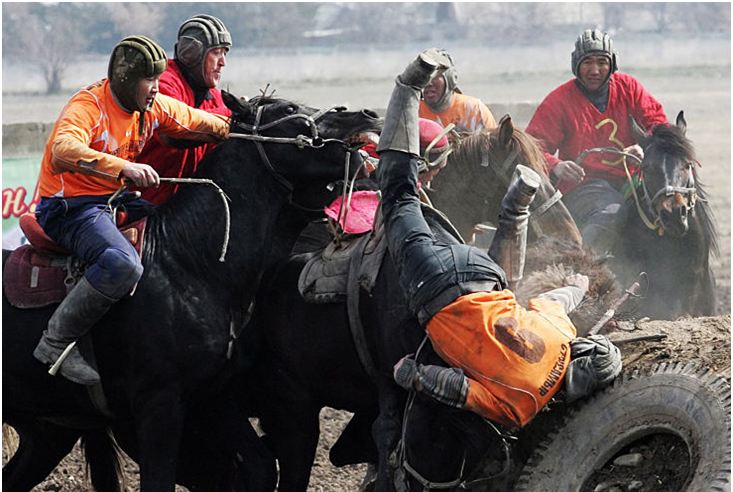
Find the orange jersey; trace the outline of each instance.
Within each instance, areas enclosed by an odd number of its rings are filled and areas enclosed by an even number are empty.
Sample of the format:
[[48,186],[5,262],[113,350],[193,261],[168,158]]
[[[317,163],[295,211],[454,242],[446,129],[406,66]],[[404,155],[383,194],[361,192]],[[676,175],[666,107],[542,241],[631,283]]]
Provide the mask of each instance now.
[[157,127],[163,133],[176,137],[206,142],[213,142],[225,137],[229,130],[228,120],[188,106],[163,94],[157,94],[151,109],[144,114],[144,125],[140,132],[140,112],[128,113],[115,101],[110,89],[108,80],[103,79],[77,92],[65,106],[48,139],[43,156],[39,178],[40,196],[45,197],[71,197],[89,195],[104,195],[112,193],[120,186],[119,180],[120,174],[127,162],[134,162]]
[[462,368],[469,377],[469,390],[465,407],[491,420],[510,427],[521,427],[527,424],[547,403],[560,388],[570,360],[570,341],[576,337],[576,330],[560,303],[544,299],[534,299],[529,302],[529,310],[520,306],[510,290],[498,292],[478,292],[462,296],[436,314],[428,323],[427,330],[435,350],[451,366]]
[[489,109],[482,101],[475,97],[465,95],[458,93],[454,93],[450,106],[446,110],[439,113],[433,112],[423,99],[420,101],[419,112],[419,117],[432,120],[440,124],[444,127],[451,123],[456,124],[456,130],[460,132],[475,132],[484,129],[495,129],[497,125],[493,115]]

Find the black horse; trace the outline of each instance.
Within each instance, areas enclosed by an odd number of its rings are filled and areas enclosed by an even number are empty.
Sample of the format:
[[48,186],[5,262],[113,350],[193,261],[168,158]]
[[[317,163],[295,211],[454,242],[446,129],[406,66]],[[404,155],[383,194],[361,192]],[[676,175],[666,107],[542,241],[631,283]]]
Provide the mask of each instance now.
[[[346,303],[311,304],[303,300],[297,287],[299,275],[315,252],[294,255],[270,279],[259,295],[267,299],[256,312],[253,325],[263,338],[260,361],[239,391],[251,397],[269,445],[279,462],[281,491],[304,491],[307,487],[319,435],[319,411],[326,406],[356,413],[330,451],[331,462],[338,466],[365,462],[377,464],[376,491],[395,491],[395,483],[410,484],[412,491],[427,488],[458,488],[478,480],[482,490],[508,490],[532,444],[534,431],[526,428],[520,432],[522,445],[507,446],[506,431],[499,429],[471,412],[455,410],[418,395],[413,398],[393,382],[393,365],[406,354],[415,353],[422,344],[418,358],[421,363],[445,365],[433,350],[422,327],[410,312],[389,253],[385,255],[373,289],[358,288],[358,309],[361,327],[354,323]],[[426,219],[436,237],[447,243],[457,243],[441,215],[429,209],[424,209]]]
[[[279,462],[281,491],[301,491],[306,489],[319,435],[319,412],[324,405],[356,413],[331,452],[332,463],[339,465],[362,462],[379,463],[379,490],[390,490],[393,468],[388,462],[401,433],[402,414],[408,395],[392,381],[392,365],[404,355],[414,352],[426,335],[409,311],[390,258],[385,256],[376,284],[369,294],[361,289],[359,309],[363,321],[366,343],[358,350],[352,331],[356,329],[345,303],[311,305],[302,299],[297,288],[299,275],[311,255],[320,253],[318,240],[310,242],[300,238],[296,247],[297,254],[270,278],[271,283],[261,293],[267,300],[257,312],[255,327],[264,339],[263,355],[256,367],[257,376],[247,379],[256,386],[253,390],[242,388],[242,393],[259,395],[254,400],[269,443]],[[457,412],[417,397],[405,422],[406,442],[402,456],[419,473],[435,482],[469,481],[470,473],[488,453],[496,464],[503,459],[504,447],[498,434],[480,418],[467,412]],[[541,170],[544,159],[533,141],[513,126],[510,118],[503,118],[497,130],[463,140],[455,153],[459,155],[439,176],[456,166],[452,189],[465,189],[467,201],[476,199],[482,206],[466,207],[462,219],[469,225],[485,220],[485,210],[498,210],[508,179],[519,161]],[[527,261],[535,268],[544,269],[548,261],[562,261],[576,271],[594,270],[598,274],[592,288],[597,298],[616,294],[612,275],[605,265],[599,265],[580,248],[577,228],[562,203],[551,206],[558,214],[547,214],[534,221],[549,233],[564,234],[565,242],[554,240],[532,248],[536,257]],[[458,241],[447,231],[454,229],[438,219],[439,215],[428,213],[426,217],[436,235],[448,242]],[[497,194],[477,195],[473,184],[479,179]],[[422,355],[428,363],[443,364],[428,345]],[[505,164],[484,169],[475,162],[484,156],[489,162]],[[537,200],[549,199],[553,193],[548,181]],[[366,369],[369,364],[359,362],[366,351],[373,360],[374,369]],[[506,473],[497,486],[499,491],[512,477]],[[310,240],[323,238],[312,229]],[[410,475],[408,479],[418,486],[420,482]]]
[[[209,466],[208,449],[192,449],[192,455],[179,455],[180,443],[196,442],[197,418],[206,424],[216,447],[219,439],[231,461],[235,451],[248,454],[235,457],[247,467],[247,490],[266,490],[274,485],[274,464],[246,419],[237,417],[226,397],[226,388],[245,363],[247,347],[235,342],[232,360],[227,357],[232,335],[258,290],[265,269],[283,260],[312,211],[321,210],[332,194],[326,185],[353,176],[362,160],[354,150],[362,144],[354,138],[365,132],[379,131],[379,120],[372,111],[347,112],[340,109],[320,111],[284,100],[261,97],[247,103],[225,93],[225,102],[233,112],[230,137],[202,161],[197,176],[216,181],[228,198],[231,220],[225,215],[221,195],[208,185],[184,188],[148,219],[143,259],[145,271],[133,295],[121,300],[91,331],[103,387],[113,418],[103,416],[91,403],[85,387],[48,375],[31,354],[55,306],[21,311],[11,306],[3,295],[3,420],[18,430],[21,446],[2,472],[5,490],[28,490],[45,478],[82,434],[97,452],[108,453],[112,448],[110,443],[99,444],[107,428],[113,428],[117,441],[140,463],[141,491],[173,491],[178,466],[182,482],[196,476],[191,488],[231,490],[235,485],[220,484],[223,476],[198,476],[191,468]],[[97,489],[119,490],[111,476],[112,460],[97,457]],[[225,261],[219,259],[226,230],[229,241]]]
[[619,242],[614,249],[615,258],[613,266],[625,284],[642,270],[647,273],[649,284],[645,297],[641,302],[638,314],[660,319],[674,319],[682,315],[704,316],[716,314],[716,293],[714,276],[710,267],[710,255],[718,253],[717,234],[706,191],[697,174],[698,162],[691,142],[685,135],[687,125],[682,111],[676,117],[676,126],[658,124],[648,136],[633,122],[635,137],[644,150],[644,158],[641,164],[641,180],[635,194],[636,200],[629,203],[628,213]]

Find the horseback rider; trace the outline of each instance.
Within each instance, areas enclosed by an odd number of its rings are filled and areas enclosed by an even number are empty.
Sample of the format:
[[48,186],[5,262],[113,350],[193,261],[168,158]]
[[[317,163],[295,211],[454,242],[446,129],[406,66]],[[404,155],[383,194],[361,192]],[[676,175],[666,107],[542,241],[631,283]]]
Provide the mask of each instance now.
[[33,354],[43,364],[54,364],[63,356],[60,373],[75,383],[88,385],[99,383],[99,375],[81,356],[74,342],[88,331],[118,300],[131,291],[143,273],[141,261],[134,249],[117,228],[111,209],[123,202],[132,219],[148,212],[152,205],[132,193],[123,194],[115,204],[110,200],[125,179],[140,187],[159,185],[159,175],[150,165],[136,162],[140,151],[156,129],[175,137],[213,143],[226,138],[229,130],[228,120],[188,106],[172,98],[158,94],[159,80],[166,67],[166,53],[153,39],[139,35],[124,38],[112,50],[107,77],[78,91],[65,106],[50,135],[44,152],[39,177],[40,203],[36,211],[38,222],[49,237],[85,261],[87,266],[84,275],[55,311]]
[[[167,67],[160,78],[160,93],[174,98],[191,106],[208,112],[227,116],[231,116],[231,110],[224,104],[221,93],[218,88],[228,53],[232,45],[231,35],[222,21],[214,16],[198,14],[185,21],[178,30],[174,59],[169,59]],[[203,157],[214,145],[173,139],[155,132],[154,136],[145,146],[139,157],[141,161],[150,163],[160,175],[168,177],[190,177],[196,171],[198,164]],[[157,205],[166,202],[177,190],[178,186],[169,185],[141,190],[143,198]]]
[[[435,238],[422,215],[417,190],[417,171],[420,164],[417,110],[421,91],[436,73],[453,65],[445,54],[433,48],[422,53],[397,78],[387,111],[378,149],[381,157],[378,178],[382,194],[381,207],[388,247],[411,310],[425,328],[436,352],[449,364],[460,369],[418,364],[409,356],[399,361],[394,368],[395,381],[403,387],[413,389],[449,405],[470,410],[484,417],[508,426],[521,427],[531,420],[558,390],[566,373],[572,374],[571,396],[578,396],[593,388],[609,384],[620,370],[620,352],[604,337],[575,341],[576,329],[566,314],[579,303],[588,287],[588,278],[582,275],[569,276],[566,286],[531,300],[528,310],[519,306],[512,292],[506,289],[507,279],[503,269],[484,251],[464,244],[446,244]],[[540,183],[539,175],[523,165],[504,199],[497,236],[514,242],[526,229],[529,205]],[[524,245],[520,244],[519,256],[510,260],[521,263]],[[576,346],[585,348],[585,352],[576,352]],[[584,355],[571,361],[575,353]]]
[[[619,222],[623,216],[624,186],[627,180],[623,156],[613,153],[591,153],[581,162],[574,162],[582,152],[590,148],[611,147],[643,158],[643,152],[634,140],[629,117],[633,117],[647,132],[654,126],[668,123],[662,105],[631,75],[618,72],[617,58],[610,36],[598,30],[585,30],[577,39],[571,57],[571,69],[575,77],[552,91],[539,105],[527,128],[527,132],[540,140],[544,148],[549,168],[560,189],[565,195],[563,200],[580,229],[585,244],[601,252],[610,249],[616,239]],[[630,159],[626,162],[632,175],[638,172],[635,160]]]
[[464,95],[458,86],[458,74],[450,54],[444,50],[440,50],[441,54],[449,61],[449,68],[442,73],[435,76],[425,88],[419,110],[420,117],[435,121],[445,127],[451,123],[455,124],[457,132],[475,132],[485,129],[494,129],[497,125],[494,116],[486,105],[479,99],[472,96]]

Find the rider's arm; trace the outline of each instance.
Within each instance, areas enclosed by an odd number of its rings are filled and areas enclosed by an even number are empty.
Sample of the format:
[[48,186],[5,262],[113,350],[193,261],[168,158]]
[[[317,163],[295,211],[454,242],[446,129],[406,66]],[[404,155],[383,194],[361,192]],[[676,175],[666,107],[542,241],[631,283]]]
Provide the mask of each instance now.
[[632,77],[627,75],[628,79],[628,88],[633,104],[631,111],[638,124],[648,132],[651,132],[652,128],[659,124],[667,124],[668,120],[664,111],[662,104],[645,89],[642,84]]
[[184,103],[159,93],[154,102],[153,110],[158,118],[160,126],[159,131],[163,134],[175,137],[205,142],[217,142],[226,138],[229,132],[229,119],[223,116],[213,114],[191,107]]
[[565,136],[562,123],[563,119],[561,112],[559,112],[552,101],[551,94],[538,106],[525,131],[537,139],[538,139],[548,165],[548,170],[553,171],[555,167],[562,160],[555,155]]
[[73,97],[64,109],[57,123],[53,139],[51,165],[55,174],[70,171],[93,175],[112,181],[116,181],[129,162],[116,156],[92,149],[90,145],[97,131],[103,123],[101,112],[95,97],[89,93],[82,91]]
[[563,307],[566,314],[575,309],[582,300],[589,287],[589,280],[587,276],[578,274],[574,274],[569,276],[566,280],[567,285],[563,287],[557,288],[539,295],[537,299],[548,299],[560,303]]

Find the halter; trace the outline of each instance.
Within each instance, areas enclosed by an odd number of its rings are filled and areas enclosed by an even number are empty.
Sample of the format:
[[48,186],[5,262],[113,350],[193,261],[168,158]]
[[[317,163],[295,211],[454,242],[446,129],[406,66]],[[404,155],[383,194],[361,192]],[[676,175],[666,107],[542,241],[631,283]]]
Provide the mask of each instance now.
[[[576,162],[581,163],[589,153],[611,153],[619,155],[623,157],[623,163],[628,182],[635,202],[638,214],[642,221],[649,229],[657,232],[660,236],[664,234],[664,230],[659,213],[655,210],[654,203],[660,196],[672,196],[678,193],[688,198],[688,205],[684,206],[686,215],[693,211],[697,200],[697,190],[695,184],[694,174],[691,173],[686,186],[672,186],[667,184],[667,177],[665,173],[665,185],[652,195],[650,193],[646,185],[646,181],[644,178],[644,169],[641,165],[643,161],[637,156],[628,152],[612,147],[599,147],[585,150],[578,157]],[[641,206],[631,174],[628,168],[627,161],[629,157],[635,160],[640,167],[640,186],[643,194],[642,197],[648,209],[652,212],[654,220],[650,220]]]
[[[266,168],[276,181],[285,188],[288,198],[288,203],[301,210],[308,212],[320,212],[321,209],[308,208],[293,201],[292,195],[294,187],[290,181],[277,171],[266,154],[262,143],[293,144],[301,150],[305,148],[319,149],[330,143],[340,143],[346,150],[345,165],[347,177],[351,151],[345,141],[340,139],[322,139],[319,135],[317,124],[318,120],[333,110],[338,112],[347,109],[343,106],[335,106],[317,111],[311,116],[299,113],[285,116],[270,123],[260,124],[265,105],[260,105],[257,109],[254,124],[250,125],[243,122],[236,122],[237,126],[251,133],[247,134],[237,133],[229,133],[228,138],[235,138],[253,141]],[[310,129],[310,136],[300,134],[294,137],[274,137],[262,135],[260,132],[274,127],[292,119],[303,119]],[[344,183],[345,191],[348,183]]]

